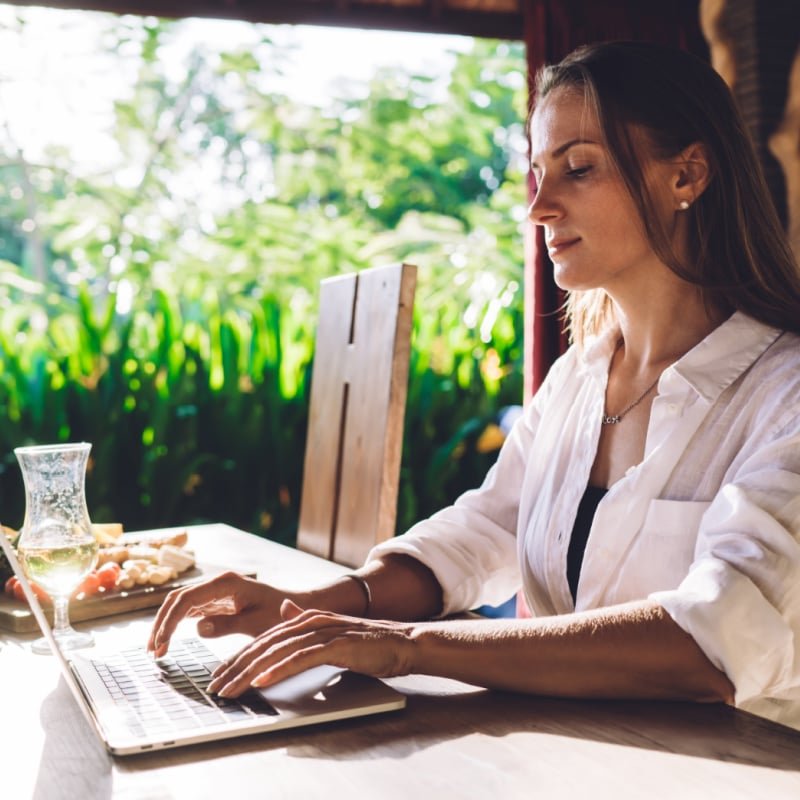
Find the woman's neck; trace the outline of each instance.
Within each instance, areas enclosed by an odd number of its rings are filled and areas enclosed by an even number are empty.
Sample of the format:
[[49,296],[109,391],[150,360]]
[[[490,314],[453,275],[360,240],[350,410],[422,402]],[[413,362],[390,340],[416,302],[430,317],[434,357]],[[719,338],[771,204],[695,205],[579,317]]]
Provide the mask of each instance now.
[[617,318],[621,328],[624,350],[624,358],[630,369],[643,372],[659,367],[663,368],[672,363],[694,347],[724,321],[724,315],[708,307],[704,302],[700,289],[683,281],[676,276],[676,281],[671,281],[658,287],[657,293],[644,295],[655,298],[649,302],[635,301],[626,302],[625,298],[613,298]]

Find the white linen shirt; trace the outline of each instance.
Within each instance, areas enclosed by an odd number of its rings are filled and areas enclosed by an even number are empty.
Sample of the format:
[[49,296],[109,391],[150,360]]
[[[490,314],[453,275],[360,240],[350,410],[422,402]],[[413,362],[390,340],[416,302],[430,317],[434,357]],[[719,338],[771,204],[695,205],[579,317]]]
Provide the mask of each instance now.
[[766,326],[738,312],[661,374],[651,411],[643,460],[612,486],[597,508],[585,552],[574,605],[566,576],[567,550],[579,503],[588,481],[599,439],[609,365],[619,332],[610,330],[580,353],[574,346],[555,363],[538,392],[514,427],[480,488],[463,494],[454,504],[372,550],[370,559],[388,553],[408,553],[428,566],[443,587],[443,615],[506,600],[522,585],[532,616],[563,614],[650,598],[659,603],[735,686],[735,705],[800,729],[800,337]]

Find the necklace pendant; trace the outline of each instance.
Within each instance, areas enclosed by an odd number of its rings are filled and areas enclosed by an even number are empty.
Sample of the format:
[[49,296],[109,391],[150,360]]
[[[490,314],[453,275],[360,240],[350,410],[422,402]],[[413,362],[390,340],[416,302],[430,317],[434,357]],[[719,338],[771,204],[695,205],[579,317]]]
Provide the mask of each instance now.
[[602,418],[602,425],[609,425],[618,424],[621,420],[621,416],[617,415],[609,416],[603,413]]

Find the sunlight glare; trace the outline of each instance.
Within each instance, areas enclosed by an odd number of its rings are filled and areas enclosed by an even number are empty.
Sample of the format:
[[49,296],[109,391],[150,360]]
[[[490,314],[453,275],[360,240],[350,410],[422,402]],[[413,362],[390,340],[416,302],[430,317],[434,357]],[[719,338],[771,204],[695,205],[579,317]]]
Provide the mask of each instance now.
[[[119,149],[110,134],[114,100],[129,99],[138,66],[139,42],[132,40],[113,54],[105,50],[103,43],[113,16],[102,13],[0,5],[0,51],[4,56],[0,74],[0,126],[11,143],[28,161],[35,161],[54,148],[65,148],[74,163],[90,171],[118,166]],[[199,47],[213,61],[221,52],[249,48],[258,58],[264,38],[291,46],[289,59],[264,72],[263,79],[270,89],[311,105],[325,105],[331,97],[349,92],[363,96],[370,78],[381,68],[399,67],[432,77],[432,91],[436,91],[436,77],[448,74],[455,52],[471,49],[470,37],[289,25],[257,25],[236,21],[191,18],[177,23],[159,51],[167,76],[178,80],[186,74],[189,55]],[[117,173],[117,178],[128,187],[136,176]]]

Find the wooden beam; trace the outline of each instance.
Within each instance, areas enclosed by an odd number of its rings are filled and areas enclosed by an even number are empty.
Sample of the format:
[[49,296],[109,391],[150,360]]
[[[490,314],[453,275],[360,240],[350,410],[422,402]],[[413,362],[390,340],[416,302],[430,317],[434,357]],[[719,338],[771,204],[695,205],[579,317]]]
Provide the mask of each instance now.
[[[412,6],[397,6],[340,0],[221,0],[45,0],[37,5],[63,9],[77,9],[173,18],[202,17],[243,20],[253,22],[280,24],[301,24],[463,35],[498,39],[521,40],[523,36],[522,11],[498,11],[454,8],[438,0],[433,0]],[[19,0],[10,0],[17,5],[31,5]]]

